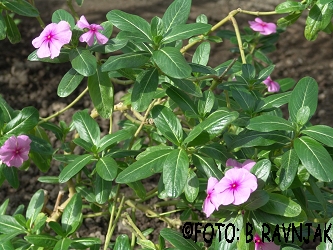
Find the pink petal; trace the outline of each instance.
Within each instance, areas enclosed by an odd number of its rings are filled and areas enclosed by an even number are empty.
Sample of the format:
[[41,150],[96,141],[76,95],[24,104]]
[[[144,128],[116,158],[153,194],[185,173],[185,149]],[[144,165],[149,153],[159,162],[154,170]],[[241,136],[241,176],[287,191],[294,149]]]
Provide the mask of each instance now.
[[272,23],[267,23],[265,27],[265,31],[267,35],[274,33],[276,33],[276,28],[277,28],[276,24]]
[[77,22],[77,26],[81,29],[88,28],[90,28],[90,24],[89,24],[86,19],[83,15],[79,18],[81,19]]
[[90,46],[92,46],[94,42],[94,33],[90,31],[87,32],[81,35],[79,39],[81,42],[85,42]]
[[250,24],[251,29],[258,32],[264,32],[264,28],[261,24],[253,22],[254,23]]
[[207,190],[207,194],[213,191],[214,187],[218,182],[218,179],[214,178],[216,177],[211,177],[208,179]]
[[215,208],[215,206],[211,203],[209,199],[206,198],[203,205],[203,211],[206,215],[207,218],[214,212]]
[[242,164],[237,161],[233,159],[230,158],[226,161],[226,165],[227,167],[230,166],[238,168],[241,168],[242,166]]
[[15,156],[17,157],[13,157],[8,163],[9,163],[8,166],[11,167],[9,166],[20,167],[23,163],[23,159],[19,156]]
[[221,205],[228,205],[234,202],[234,197],[233,190],[229,188],[230,189],[227,189],[220,194],[220,196],[221,202],[220,200]]
[[214,190],[210,195],[210,202],[214,205],[216,210],[218,210],[218,209],[221,204],[220,193],[218,193]]
[[268,91],[271,92],[278,92],[280,89],[280,85],[276,82],[272,81],[270,85],[268,87]]
[[240,188],[235,189],[233,195],[234,195],[234,199],[233,203],[234,205],[238,205],[244,203],[249,199],[251,192],[251,190],[245,187],[246,188],[242,188],[238,187]]
[[97,41],[99,44],[103,44],[107,43],[109,39],[105,36],[102,34],[98,32],[95,32],[96,37]]
[[249,172],[252,168],[252,167],[257,163],[252,160],[247,160],[242,164],[242,168],[248,170]]
[[63,43],[57,40],[52,40],[50,43],[50,58],[52,59],[58,56],[59,56],[61,48],[63,45]]
[[50,55],[50,49],[47,41],[43,42],[37,51],[37,55],[39,58],[43,58],[51,56]]

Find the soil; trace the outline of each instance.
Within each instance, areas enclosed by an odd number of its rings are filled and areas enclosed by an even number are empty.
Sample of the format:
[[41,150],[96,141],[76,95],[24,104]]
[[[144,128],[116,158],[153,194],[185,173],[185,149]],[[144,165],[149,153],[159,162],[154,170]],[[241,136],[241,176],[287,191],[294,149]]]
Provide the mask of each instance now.
[[[41,30],[36,19],[15,16],[20,20],[19,26],[23,40],[17,44],[10,44],[7,39],[0,42],[0,93],[14,109],[21,109],[27,106],[33,106],[39,110],[41,117],[46,117],[60,110],[73,100],[85,87],[85,82],[73,94],[66,98],[58,98],[57,93],[57,87],[62,77],[70,68],[70,64],[49,64],[27,61],[27,57],[34,49],[31,44],[32,39],[39,35]],[[310,42],[305,39],[303,34],[304,26],[304,19],[303,17],[281,34],[281,38],[278,43],[278,50],[269,56],[276,66],[272,75],[273,79],[289,77],[297,81],[306,76],[311,76],[318,82],[320,91],[319,96],[318,109],[311,121],[315,124],[322,124],[333,126],[333,113],[330,100],[333,96],[333,89],[331,85],[331,80],[333,76],[333,56],[332,35],[321,33],[315,42]],[[105,20],[106,13],[113,9],[119,9],[132,14],[136,14],[150,21],[153,16],[162,16],[165,10],[172,1],[168,0],[139,0],[116,1],[106,0],[86,0],[82,7],[75,6],[80,16],[84,14],[91,23],[99,23]],[[6,198],[10,199],[9,211],[13,211],[21,203],[27,205],[32,195],[39,189],[48,190],[51,210],[59,191],[63,188],[47,184],[38,183],[37,178],[41,175],[37,168],[31,167],[27,172],[20,172],[20,186],[17,190],[12,188],[6,183],[0,187],[0,205]],[[266,11],[271,10],[282,0],[271,0],[259,5],[255,1],[235,0],[231,1],[225,0],[194,0],[190,17],[190,23],[200,14],[205,14],[211,24],[215,24],[227,15],[230,11],[239,7],[254,11]],[[78,236],[92,236],[99,237],[103,241],[106,234],[108,223],[106,219],[102,217],[95,220],[86,219]],[[41,16],[45,23],[49,23],[54,10],[61,8],[68,10],[64,0],[36,0],[36,6],[40,10]],[[229,51],[230,45],[223,43],[214,46],[211,55],[210,66],[215,66],[229,59],[231,55]],[[150,239],[157,243],[158,232],[166,226],[161,221],[149,219],[141,214],[137,218],[136,225],[143,230],[150,227],[157,229]],[[92,108],[88,94],[58,119],[69,122],[75,110]],[[240,26],[247,25],[247,21],[255,18],[244,14],[239,14],[236,18]],[[150,190],[157,186],[156,178],[145,181],[146,190]],[[126,91],[120,86],[115,86],[118,100]],[[120,222],[116,233],[129,233]],[[52,167],[47,175],[58,175],[58,167]],[[108,123],[100,120],[102,131],[106,132],[108,128]],[[275,21],[278,17],[264,17],[263,19],[269,21]],[[123,192],[131,192],[124,188]],[[225,27],[231,29],[230,24]],[[154,204],[154,200],[149,203]]]

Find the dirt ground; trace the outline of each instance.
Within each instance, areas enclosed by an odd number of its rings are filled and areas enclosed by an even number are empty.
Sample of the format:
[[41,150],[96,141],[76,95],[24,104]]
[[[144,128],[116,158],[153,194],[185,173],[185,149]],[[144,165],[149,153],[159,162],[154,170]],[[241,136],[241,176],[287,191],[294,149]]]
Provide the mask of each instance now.
[[[45,117],[63,108],[74,99],[76,95],[86,87],[84,82],[73,94],[66,98],[58,98],[57,93],[57,87],[62,77],[70,68],[70,64],[57,65],[26,61],[27,57],[34,49],[31,44],[32,39],[39,35],[41,30],[36,19],[16,17],[22,20],[19,26],[22,36],[22,40],[19,44],[11,45],[8,40],[0,41],[0,93],[14,109],[21,109],[26,106],[33,106],[39,110],[41,117]],[[332,80],[333,76],[333,44],[332,35],[320,34],[317,40],[313,42],[306,41],[303,35],[304,19],[301,19],[282,34],[278,46],[278,51],[272,53],[270,57],[276,66],[271,78],[276,79],[290,77],[297,81],[306,76],[311,76],[318,82],[320,91],[319,96],[318,110],[312,120],[313,124],[323,124],[333,126],[333,112],[330,100],[333,96]],[[168,0],[128,0],[124,1],[106,0],[86,0],[82,8],[76,7],[80,16],[84,14],[90,23],[99,23],[105,21],[105,14],[112,9],[119,9],[132,14],[137,14],[149,21],[154,16],[162,16],[165,10],[172,1]],[[264,3],[258,1],[232,0],[194,0],[190,17],[190,23],[200,14],[208,15],[209,23],[215,24],[227,15],[230,11],[239,7],[254,11],[266,11],[271,10],[282,0],[271,0]],[[21,202],[28,204],[32,194],[41,188],[49,191],[50,201],[54,202],[61,187],[36,183],[40,173],[36,168],[30,168],[26,173],[20,172],[20,187],[17,191],[5,184],[0,189],[0,205],[6,198],[10,198],[11,209],[15,209]],[[86,220],[80,232],[80,236],[93,236],[100,237],[103,241],[107,228],[107,221],[103,218],[99,218],[95,221]],[[36,4],[45,23],[50,23],[51,15],[54,10],[61,8],[68,10],[64,0],[35,0]],[[232,55],[228,51],[229,47],[224,43],[215,45],[211,55],[210,65],[215,66],[227,60]],[[83,99],[59,118],[68,122],[76,109],[92,108],[88,94]],[[149,227],[158,228],[163,228],[164,224],[153,220],[149,220],[144,216],[139,216],[137,223],[138,227],[144,229]],[[241,27],[254,17],[240,14],[236,17]],[[157,185],[156,184],[151,180],[146,183],[148,191]],[[119,92],[118,97],[122,95],[123,88],[115,85],[115,90]],[[267,21],[275,21],[279,17],[263,17]],[[57,167],[51,169],[48,175],[57,174]],[[101,125],[103,131],[107,129],[108,124],[104,121]],[[120,224],[118,232],[126,232]]]

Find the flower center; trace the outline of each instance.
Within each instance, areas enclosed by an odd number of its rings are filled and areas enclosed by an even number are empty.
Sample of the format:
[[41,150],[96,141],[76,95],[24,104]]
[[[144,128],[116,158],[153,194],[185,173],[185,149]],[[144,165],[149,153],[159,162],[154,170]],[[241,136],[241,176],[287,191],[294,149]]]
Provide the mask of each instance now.
[[51,40],[52,38],[52,34],[48,34],[46,38],[48,39],[46,40]]
[[235,189],[233,190],[237,189],[238,185],[239,184],[235,182],[231,184],[231,189]]

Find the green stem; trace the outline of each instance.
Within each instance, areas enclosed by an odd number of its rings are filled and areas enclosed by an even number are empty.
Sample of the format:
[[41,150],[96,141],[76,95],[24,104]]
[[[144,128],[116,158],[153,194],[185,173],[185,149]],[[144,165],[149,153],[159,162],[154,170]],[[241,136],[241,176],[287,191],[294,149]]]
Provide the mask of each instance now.
[[232,16],[230,18],[233,24],[236,35],[239,48],[242,61],[243,64],[246,64],[246,60],[244,51],[243,49],[241,37],[238,26],[236,19]]
[[73,7],[72,0],[67,0],[67,4],[72,14],[76,20],[77,22],[79,19],[78,15]]
[[58,116],[59,115],[63,113],[76,104],[84,95],[85,94],[88,92],[88,86],[74,101],[65,107],[65,108],[46,118],[42,118],[40,122],[39,120],[38,126],[39,125],[50,120],[51,119]]
[[145,236],[142,233],[139,229],[134,223],[130,216],[129,217],[128,213],[125,213],[124,217],[125,216],[127,220],[127,222],[131,227],[132,229],[133,227],[134,231],[142,240],[146,240]]
[[116,78],[111,78],[111,81],[114,83],[122,85],[129,85],[134,83],[134,81],[132,80],[120,80]]

